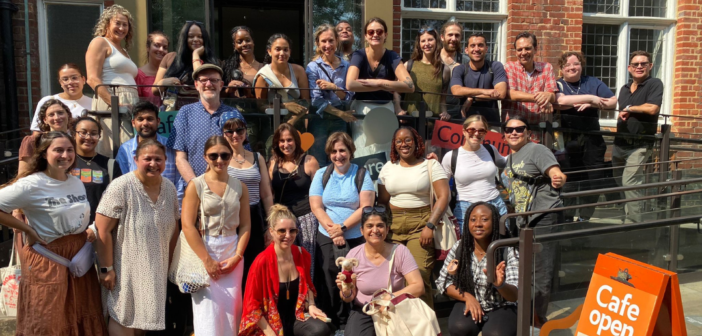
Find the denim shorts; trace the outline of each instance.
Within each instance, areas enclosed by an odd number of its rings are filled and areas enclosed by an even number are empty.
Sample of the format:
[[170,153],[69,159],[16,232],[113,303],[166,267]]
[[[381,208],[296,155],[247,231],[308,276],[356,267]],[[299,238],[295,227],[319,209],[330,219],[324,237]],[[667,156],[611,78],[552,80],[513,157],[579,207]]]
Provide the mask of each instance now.
[[[468,201],[457,201],[453,213],[459,224],[459,228],[462,235],[463,233],[463,225],[464,221],[465,213],[472,203]],[[507,214],[507,208],[504,202],[500,196],[486,202],[496,207],[500,216]]]

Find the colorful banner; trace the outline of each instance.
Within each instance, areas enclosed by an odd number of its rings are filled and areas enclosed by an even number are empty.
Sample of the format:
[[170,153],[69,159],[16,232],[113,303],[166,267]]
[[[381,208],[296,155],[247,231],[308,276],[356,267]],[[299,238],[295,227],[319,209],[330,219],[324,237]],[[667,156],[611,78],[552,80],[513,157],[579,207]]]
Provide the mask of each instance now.
[[[463,134],[463,130],[462,125],[443,121],[437,120],[434,127],[431,144],[443,148],[450,149],[454,149],[458,148],[464,144],[465,138]],[[484,143],[493,145],[501,155],[506,156],[510,153],[509,147],[503,138],[502,134],[497,132],[489,131],[483,140]]]
[[379,173],[382,168],[387,161],[385,152],[381,152],[366,156],[357,158],[354,158],[351,162],[358,165],[359,167],[364,166],[370,174],[373,181],[377,181]]
[[158,115],[160,119],[160,124],[158,130],[158,134],[168,138],[173,128],[173,123],[178,112],[179,111],[159,111]]

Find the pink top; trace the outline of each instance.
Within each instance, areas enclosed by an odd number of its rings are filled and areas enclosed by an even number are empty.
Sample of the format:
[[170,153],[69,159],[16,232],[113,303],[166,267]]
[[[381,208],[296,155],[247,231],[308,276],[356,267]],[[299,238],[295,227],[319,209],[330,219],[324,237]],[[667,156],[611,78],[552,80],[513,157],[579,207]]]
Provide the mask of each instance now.
[[[143,97],[148,98],[153,103],[158,106],[160,105],[160,101],[159,97],[153,95],[151,87],[138,87],[138,93],[139,97]],[[135,76],[135,81],[137,85],[152,85],[155,81],[156,76],[147,76],[140,68],[136,77]]]
[[[370,262],[366,257],[364,248],[365,244],[352,248],[345,258],[355,258],[359,261],[359,265],[353,270],[357,275],[357,281],[358,293],[355,299],[354,303],[360,307],[370,301],[373,293],[379,289],[387,288],[389,275],[389,262],[387,259],[381,264],[377,266]],[[393,291],[399,290],[405,287],[405,275],[419,268],[418,267],[408,248],[403,245],[398,244],[395,251],[395,260],[393,265],[392,280]]]

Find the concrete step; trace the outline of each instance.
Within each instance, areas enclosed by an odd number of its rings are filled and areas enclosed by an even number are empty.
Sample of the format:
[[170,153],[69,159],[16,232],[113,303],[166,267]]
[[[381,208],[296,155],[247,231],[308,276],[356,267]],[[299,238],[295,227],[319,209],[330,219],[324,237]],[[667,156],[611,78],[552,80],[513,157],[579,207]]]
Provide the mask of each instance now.
[[16,325],[16,318],[14,317],[0,316],[0,336],[11,336],[15,335]]

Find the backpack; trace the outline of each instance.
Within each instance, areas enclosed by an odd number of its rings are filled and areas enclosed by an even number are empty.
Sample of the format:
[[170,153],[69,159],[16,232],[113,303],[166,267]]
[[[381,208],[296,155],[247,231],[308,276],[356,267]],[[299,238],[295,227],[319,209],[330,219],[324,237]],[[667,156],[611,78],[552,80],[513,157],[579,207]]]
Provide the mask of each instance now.
[[[455,180],[455,175],[457,163],[457,159],[459,147],[452,150],[451,164],[451,172],[454,179],[454,183],[451,187],[451,199],[449,203],[450,208],[453,209],[455,208],[457,200],[457,184]],[[495,158],[495,154],[493,149],[491,145],[487,144],[481,145],[487,150],[491,157],[494,165],[496,165]],[[495,175],[495,182],[496,186],[501,184]]]
[[[362,187],[366,171],[366,167],[359,166],[356,174],[355,181],[356,189],[360,194]],[[328,183],[335,168],[330,164],[325,171],[322,178],[323,188],[324,189]]]

